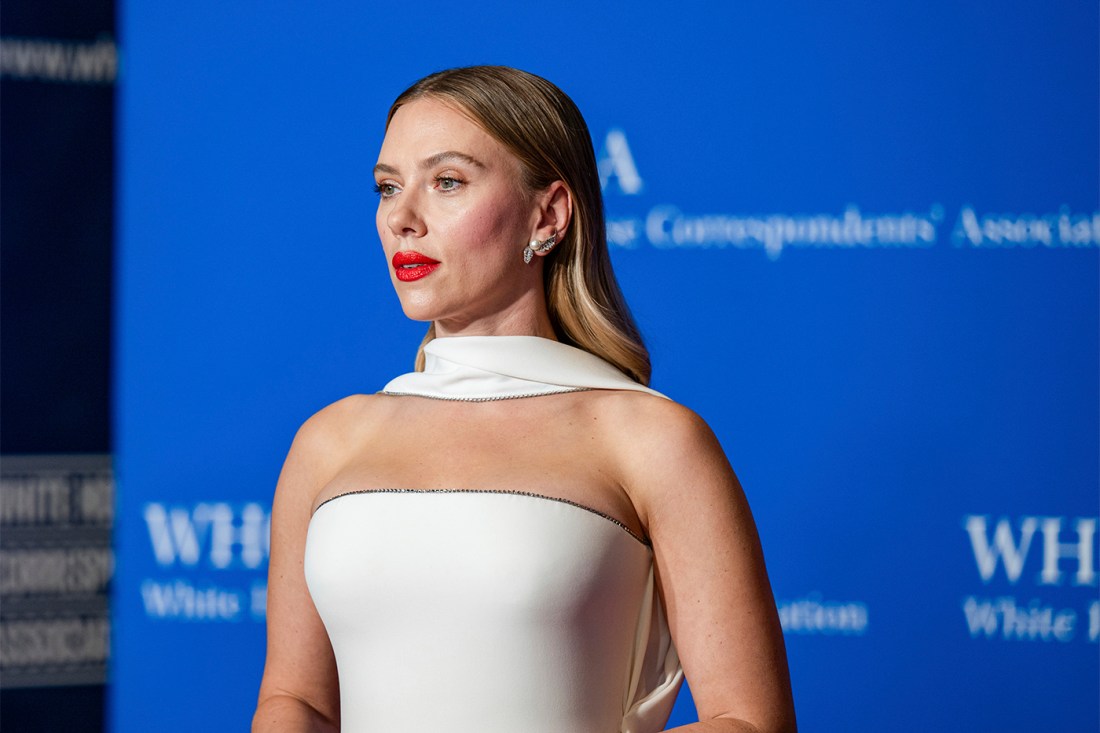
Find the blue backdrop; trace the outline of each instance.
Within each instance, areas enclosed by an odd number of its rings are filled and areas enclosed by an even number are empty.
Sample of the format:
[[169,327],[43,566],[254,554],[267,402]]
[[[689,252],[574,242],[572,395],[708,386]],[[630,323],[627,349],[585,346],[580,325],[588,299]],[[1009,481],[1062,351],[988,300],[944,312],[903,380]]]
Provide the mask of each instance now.
[[[181,6],[123,1],[115,436],[118,498],[111,691],[113,731],[242,730],[251,716],[263,661],[267,520],[275,478],[296,427],[319,407],[354,392],[372,392],[409,366],[424,326],[403,320],[374,231],[371,173],[388,104],[408,83],[435,69],[473,63],[505,63],[545,75],[571,94],[588,118],[601,163],[615,267],[654,354],[654,386],[703,414],[720,437],[754,505],[786,634],[799,720],[806,731],[1098,730],[1097,532],[1100,391],[1097,6],[1093,1],[1016,4],[930,0],[924,3],[780,3],[514,6],[198,3]],[[673,720],[692,721],[690,697],[683,696]]]

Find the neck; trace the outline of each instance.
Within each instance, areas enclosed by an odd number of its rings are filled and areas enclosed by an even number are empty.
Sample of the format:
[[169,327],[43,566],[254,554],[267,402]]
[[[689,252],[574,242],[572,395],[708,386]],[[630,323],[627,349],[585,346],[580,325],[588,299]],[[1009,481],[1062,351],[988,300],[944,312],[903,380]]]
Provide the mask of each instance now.
[[510,336],[525,335],[557,340],[545,303],[541,298],[531,303],[517,303],[515,307],[489,317],[470,321],[464,321],[457,319],[443,319],[434,322],[436,337],[476,336]]

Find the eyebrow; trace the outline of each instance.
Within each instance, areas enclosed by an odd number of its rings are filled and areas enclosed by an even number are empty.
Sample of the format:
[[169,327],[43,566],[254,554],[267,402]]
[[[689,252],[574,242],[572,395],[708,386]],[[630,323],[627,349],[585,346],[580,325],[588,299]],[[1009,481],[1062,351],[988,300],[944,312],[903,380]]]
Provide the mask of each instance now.
[[[468,164],[484,170],[487,167],[482,162],[467,154],[457,151],[445,151],[435,154],[427,158],[421,162],[419,167],[423,169],[435,167],[445,162],[456,161]],[[378,163],[374,168],[374,172],[393,175],[398,173],[398,169],[384,163]]]

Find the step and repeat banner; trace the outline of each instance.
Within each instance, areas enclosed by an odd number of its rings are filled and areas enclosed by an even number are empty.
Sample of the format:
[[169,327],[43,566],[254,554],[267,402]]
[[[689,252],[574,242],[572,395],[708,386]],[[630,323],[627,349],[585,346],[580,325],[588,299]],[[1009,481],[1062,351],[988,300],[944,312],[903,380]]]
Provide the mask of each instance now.
[[[800,724],[806,731],[1096,731],[1098,727],[1098,407],[1100,403],[1097,5],[1090,2],[1003,4],[934,0],[923,4],[781,3],[513,6],[214,3],[122,3],[116,407],[117,526],[110,681],[112,731],[242,730],[249,724],[262,668],[270,501],[281,462],[298,425],[317,409],[350,393],[373,392],[410,365],[424,327],[402,318],[376,237],[371,173],[390,101],[409,84],[431,70],[474,63],[510,64],[546,76],[570,93],[587,116],[600,162],[614,264],[654,355],[654,386],[699,412],[715,429],[742,479],[759,524],[786,639]],[[673,721],[694,720],[690,694],[683,694]]]
[[7,0],[0,9],[0,404],[0,730],[102,730],[108,655],[113,502],[110,421],[111,283],[113,246],[115,83],[118,69],[113,0]]

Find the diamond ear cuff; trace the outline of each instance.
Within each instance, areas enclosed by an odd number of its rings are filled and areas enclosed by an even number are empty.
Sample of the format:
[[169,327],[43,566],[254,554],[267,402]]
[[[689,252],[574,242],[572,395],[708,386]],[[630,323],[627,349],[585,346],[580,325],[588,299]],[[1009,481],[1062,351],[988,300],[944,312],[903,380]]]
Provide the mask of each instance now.
[[524,247],[523,254],[523,259],[526,265],[531,263],[534,253],[549,252],[557,243],[557,234],[555,233],[541,243],[537,240],[532,240],[528,245]]

